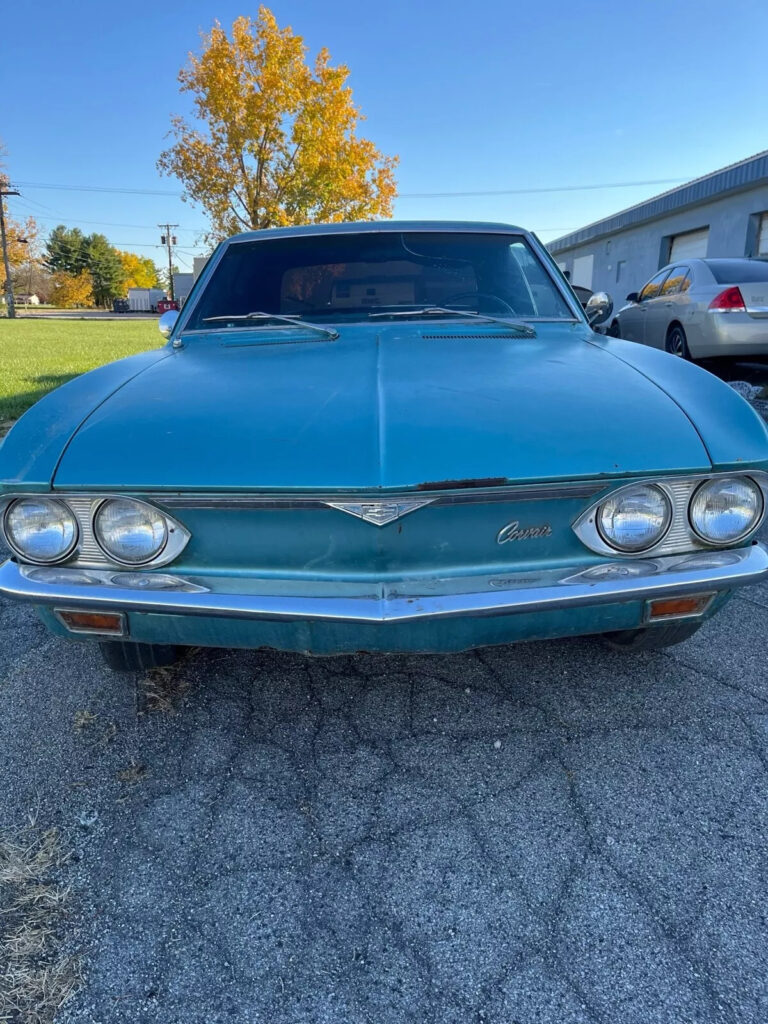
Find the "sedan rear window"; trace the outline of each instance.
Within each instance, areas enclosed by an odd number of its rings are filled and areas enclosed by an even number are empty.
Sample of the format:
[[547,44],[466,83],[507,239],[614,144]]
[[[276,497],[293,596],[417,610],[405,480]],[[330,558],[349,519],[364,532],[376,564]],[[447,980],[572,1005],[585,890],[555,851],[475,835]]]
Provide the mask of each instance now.
[[768,281],[768,261],[745,259],[725,259],[723,260],[708,260],[707,264],[717,283],[722,284],[735,284]]

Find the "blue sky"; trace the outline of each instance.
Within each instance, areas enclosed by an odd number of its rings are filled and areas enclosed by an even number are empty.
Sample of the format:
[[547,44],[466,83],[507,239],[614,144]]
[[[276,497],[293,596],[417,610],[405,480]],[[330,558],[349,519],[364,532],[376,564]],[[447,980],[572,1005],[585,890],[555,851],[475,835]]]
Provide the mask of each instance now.
[[[349,65],[355,98],[367,118],[362,130],[385,151],[400,154],[398,217],[502,220],[527,226],[548,240],[667,189],[671,184],[479,197],[407,198],[408,194],[556,188],[627,182],[689,179],[768,148],[767,87],[760,43],[768,34],[768,3],[734,0],[725,7],[714,0],[567,3],[560,0],[523,4],[515,0],[388,0],[380,5],[342,0],[276,0],[272,6],[279,22],[303,34],[312,54],[324,44],[335,62]],[[35,215],[46,229],[60,222],[104,232],[115,245],[162,260],[156,223],[179,222],[180,263],[189,264],[206,221],[201,211],[178,200],[179,182],[158,176],[155,165],[172,112],[186,113],[190,101],[178,93],[176,72],[215,18],[227,27],[238,14],[256,14],[257,6],[220,2],[106,4],[83,0],[76,5],[40,0],[36,5],[6,4],[0,38],[0,95],[12,98],[0,118],[0,131],[13,181],[152,190],[168,195],[136,195],[22,187],[23,198],[8,201],[14,216]]]

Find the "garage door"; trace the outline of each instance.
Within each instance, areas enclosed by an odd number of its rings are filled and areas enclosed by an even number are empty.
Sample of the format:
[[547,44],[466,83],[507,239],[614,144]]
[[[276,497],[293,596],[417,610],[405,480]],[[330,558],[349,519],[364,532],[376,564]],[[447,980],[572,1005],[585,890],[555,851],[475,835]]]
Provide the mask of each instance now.
[[672,241],[669,262],[672,263],[688,259],[705,257],[707,253],[708,237],[708,227],[702,229],[673,236]]
[[768,213],[763,213],[761,217],[760,224],[758,242],[758,255],[762,257],[768,257]]
[[592,285],[594,254],[575,258],[573,262],[573,268],[571,280],[572,285],[592,290]]

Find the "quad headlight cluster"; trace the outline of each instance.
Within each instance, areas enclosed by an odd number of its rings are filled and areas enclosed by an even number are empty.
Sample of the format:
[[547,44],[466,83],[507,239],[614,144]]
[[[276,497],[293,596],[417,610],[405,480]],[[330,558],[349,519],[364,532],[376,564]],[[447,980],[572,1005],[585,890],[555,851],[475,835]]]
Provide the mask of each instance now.
[[[763,491],[752,478],[743,476],[713,478],[700,483],[691,493],[687,503],[687,524],[676,524],[698,542],[709,546],[722,547],[743,540],[757,527],[763,516],[764,506]],[[594,522],[601,541],[610,548],[623,553],[637,553],[647,551],[660,545],[675,523],[675,515],[681,516],[683,510],[674,508],[669,492],[660,485],[648,483],[625,487],[607,498],[595,509]]]
[[69,559],[81,545],[85,533],[89,544],[84,545],[89,552],[101,551],[107,562],[129,567],[140,567],[167,561],[181,550],[189,536],[186,530],[155,507],[138,499],[115,497],[94,500],[84,518],[81,507],[73,499],[71,508],[64,499],[30,495],[11,500],[5,510],[2,521],[3,531],[10,547],[24,561],[40,565],[53,565]]

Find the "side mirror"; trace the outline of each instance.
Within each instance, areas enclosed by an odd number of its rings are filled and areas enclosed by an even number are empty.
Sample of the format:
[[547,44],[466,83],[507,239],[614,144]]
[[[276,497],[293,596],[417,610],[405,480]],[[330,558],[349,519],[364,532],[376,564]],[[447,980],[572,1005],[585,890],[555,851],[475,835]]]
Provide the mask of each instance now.
[[609,318],[613,310],[613,302],[611,296],[604,292],[595,292],[588,300],[585,307],[585,311],[589,324],[592,326],[602,323]]
[[169,310],[161,315],[158,324],[159,331],[163,337],[168,338],[172,332],[179,315],[178,310]]
[[639,292],[631,292],[626,296],[626,301],[636,303],[639,301]]

